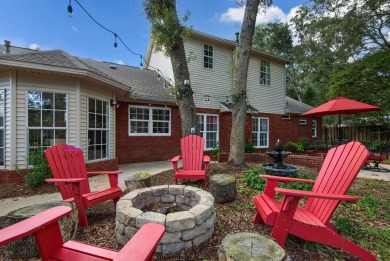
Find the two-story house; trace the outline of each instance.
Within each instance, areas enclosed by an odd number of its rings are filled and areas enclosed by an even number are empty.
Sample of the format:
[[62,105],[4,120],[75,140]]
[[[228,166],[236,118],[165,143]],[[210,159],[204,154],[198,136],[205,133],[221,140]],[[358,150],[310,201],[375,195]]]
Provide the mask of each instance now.
[[[180,148],[181,130],[179,111],[169,88],[169,79],[172,75],[172,64],[162,53],[153,53],[153,40],[147,51],[145,69],[76,57],[61,50],[39,51],[11,46],[8,40],[4,45],[0,45],[0,182],[8,182],[22,180],[15,170],[29,167],[29,152],[40,146],[47,147],[60,143],[75,145],[83,149],[88,168],[92,170],[103,169],[117,169],[119,164],[149,161],[166,160],[177,154]],[[248,140],[261,150],[273,149],[273,144],[278,138],[284,141],[297,140],[301,137],[320,136],[320,130],[311,118],[304,118],[299,115],[311,108],[306,105],[285,96],[285,79],[284,66],[288,61],[282,58],[253,50],[248,81],[248,100],[250,104],[246,128]],[[190,64],[191,81],[203,136],[206,140],[206,150],[211,150],[218,141],[223,150],[228,151],[231,125],[231,101],[229,93],[232,83],[230,70],[232,57],[235,46],[234,42],[195,32],[186,42],[186,50],[192,51],[195,58]]]
[[[286,97],[286,64],[291,61],[279,56],[253,49],[251,53],[248,72],[247,91],[248,114],[246,125],[246,139],[258,149],[265,151],[271,149],[279,138],[283,143],[303,137],[313,138],[320,137],[320,132],[318,119],[305,119],[299,115],[312,107]],[[225,151],[229,151],[229,146],[231,127],[231,98],[230,94],[233,87],[233,68],[238,39],[234,42],[193,30],[184,43],[189,69],[191,86],[194,92],[194,101],[197,109],[201,132],[206,141],[206,150],[212,149],[218,141],[220,147]],[[168,57],[164,55],[163,51],[155,52],[153,39],[151,39],[146,54],[145,68],[157,69],[169,79],[173,79],[172,63]]]

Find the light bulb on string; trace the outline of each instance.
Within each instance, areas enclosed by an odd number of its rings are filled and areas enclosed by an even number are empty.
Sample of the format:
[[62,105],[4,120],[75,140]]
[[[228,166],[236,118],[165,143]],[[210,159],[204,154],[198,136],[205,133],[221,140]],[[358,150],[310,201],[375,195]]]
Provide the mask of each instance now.
[[117,35],[118,34],[114,33],[115,39],[114,44],[114,48],[117,48]]
[[73,13],[72,15],[73,9],[71,5],[71,0],[69,0],[69,4],[67,9],[68,11],[68,17],[71,18],[73,17]]

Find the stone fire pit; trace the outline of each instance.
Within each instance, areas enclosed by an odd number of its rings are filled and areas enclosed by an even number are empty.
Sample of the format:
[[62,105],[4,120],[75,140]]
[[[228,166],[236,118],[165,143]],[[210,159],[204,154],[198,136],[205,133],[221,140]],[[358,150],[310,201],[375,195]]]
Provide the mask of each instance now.
[[[132,191],[120,199],[117,205],[115,236],[120,244],[125,245],[135,234],[141,226],[147,223],[157,223],[166,226],[166,231],[157,248],[157,252],[162,253],[174,253],[187,248],[191,248],[200,244],[208,240],[212,235],[214,231],[215,214],[214,205],[214,199],[211,194],[201,189],[195,187],[182,185],[163,185],[139,189]],[[182,211],[165,214],[168,210],[163,206],[159,212],[153,212],[146,210],[149,205],[163,203],[179,205]]]

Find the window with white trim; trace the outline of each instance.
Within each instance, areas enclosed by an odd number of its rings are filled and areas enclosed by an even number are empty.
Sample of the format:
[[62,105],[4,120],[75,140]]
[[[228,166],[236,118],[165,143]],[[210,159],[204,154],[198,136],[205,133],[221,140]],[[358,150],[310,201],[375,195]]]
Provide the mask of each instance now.
[[88,161],[92,161],[104,159],[108,159],[109,155],[109,105],[108,101],[104,101],[99,99],[92,98],[88,98],[88,156]]
[[27,91],[27,123],[28,145],[29,153],[34,150],[40,148],[44,149],[51,146],[62,143],[66,143],[67,135],[67,95],[63,93],[59,93],[35,91]]
[[171,109],[169,108],[152,107],[136,106],[129,106],[129,136],[167,136],[171,135]]
[[260,62],[260,84],[265,85],[271,85],[271,78],[270,65],[270,61],[262,60]]
[[205,44],[204,45],[204,68],[214,69],[213,68],[213,46]]
[[218,141],[218,136],[219,124],[218,115],[208,114],[198,114],[198,124],[200,132],[200,134],[205,140],[205,150],[210,150],[212,149],[217,145]]
[[257,118],[252,118],[252,144],[257,148],[268,148],[269,146],[269,119],[267,118],[263,118],[259,117]]
[[306,125],[307,123],[307,121],[305,120],[299,120],[299,125]]
[[5,90],[3,89],[1,90],[0,91],[0,166],[4,166],[5,156],[5,134],[4,130],[5,120]]
[[317,137],[317,122],[316,120],[312,120],[312,137],[315,137],[313,138]]

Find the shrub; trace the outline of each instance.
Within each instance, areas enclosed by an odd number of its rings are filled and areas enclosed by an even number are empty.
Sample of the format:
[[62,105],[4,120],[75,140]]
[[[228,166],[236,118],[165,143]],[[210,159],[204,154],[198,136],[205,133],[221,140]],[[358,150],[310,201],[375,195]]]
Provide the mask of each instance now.
[[52,177],[52,174],[49,166],[45,156],[44,155],[44,149],[42,148],[37,148],[39,149],[32,150],[30,151],[29,158],[29,162],[33,167],[34,168],[26,170],[25,183],[29,186],[33,186],[35,187],[40,185],[44,183],[45,179]]
[[302,143],[300,142],[298,142],[288,141],[285,147],[287,151],[296,152],[304,152],[304,148]]
[[219,153],[220,153],[224,152],[221,147],[220,148],[218,141],[211,151],[210,156],[215,157],[217,157]]
[[245,153],[252,153],[256,151],[256,149],[252,143],[248,141],[245,141],[245,146],[244,144],[245,148]]

